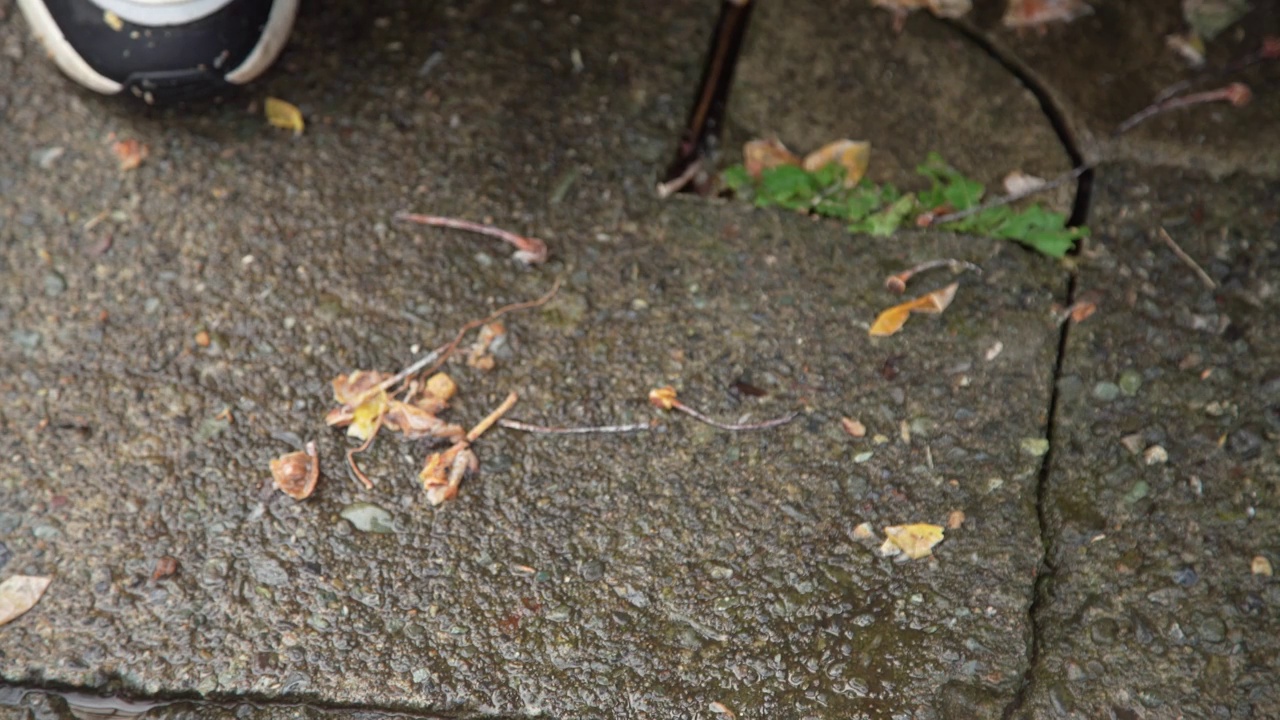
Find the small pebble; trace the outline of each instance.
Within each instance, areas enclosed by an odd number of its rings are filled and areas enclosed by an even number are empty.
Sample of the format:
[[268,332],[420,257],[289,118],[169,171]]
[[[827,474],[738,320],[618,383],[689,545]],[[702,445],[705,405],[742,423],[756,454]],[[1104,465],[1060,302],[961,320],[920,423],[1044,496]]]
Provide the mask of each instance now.
[[1024,453],[1033,457],[1042,457],[1048,452],[1050,445],[1049,440],[1045,438],[1023,438],[1020,444],[1021,449]]
[[55,271],[51,271],[44,274],[43,281],[44,292],[47,297],[55,297],[60,295],[67,290],[67,281],[63,275]]
[[1154,445],[1146,449],[1143,454],[1144,461],[1146,465],[1164,464],[1168,459],[1168,455],[1166,450],[1160,445]]
[[1142,376],[1138,371],[1130,369],[1123,372],[1119,378],[1118,387],[1123,394],[1131,397],[1136,395],[1142,384],[1143,380]]
[[1265,556],[1257,555],[1251,561],[1251,574],[1267,577],[1271,577],[1273,572],[1271,563]]
[[1131,455],[1136,455],[1143,451],[1143,436],[1139,432],[1121,437],[1120,443]]
[[1108,382],[1099,382],[1094,387],[1092,393],[1094,398],[1105,402],[1109,402],[1115,399],[1120,393],[1120,387],[1114,383]]
[[340,516],[348,521],[359,531],[386,534],[394,533],[391,514],[384,509],[371,503],[357,502],[346,506],[340,512]]

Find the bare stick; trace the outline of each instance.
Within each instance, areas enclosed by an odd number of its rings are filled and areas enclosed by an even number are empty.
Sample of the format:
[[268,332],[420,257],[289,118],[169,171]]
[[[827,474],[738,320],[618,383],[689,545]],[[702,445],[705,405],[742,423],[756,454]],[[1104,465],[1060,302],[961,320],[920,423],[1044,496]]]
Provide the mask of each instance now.
[[397,374],[372,387],[351,402],[352,407],[356,407],[380,391],[387,390],[407,378],[430,366],[430,370],[434,371],[453,353],[469,331],[489,323],[510,312],[537,307],[549,302],[556,294],[562,283],[562,277],[557,277],[549,291],[542,296],[533,300],[505,305],[484,318],[470,321],[463,325],[451,341],[433,350]]
[[[1255,64],[1266,61],[1280,59],[1280,37],[1264,37],[1260,48],[1230,63],[1216,71],[1211,71],[1208,77],[1221,77],[1237,73]],[[1159,103],[1190,88],[1199,79],[1193,78],[1175,83],[1167,87],[1156,96],[1155,102]]]
[[395,215],[395,219],[436,227],[455,229],[477,233],[500,239],[514,246],[518,250],[513,255],[514,259],[527,265],[541,264],[547,260],[548,252],[545,242],[536,238],[519,235],[493,226],[450,217],[399,212]]
[[1251,89],[1243,83],[1236,82],[1218,89],[1168,98],[1152,104],[1131,116],[1118,125],[1112,137],[1123,134],[1139,124],[1159,114],[1173,110],[1210,102],[1221,101],[1229,102],[1235,107],[1240,107],[1249,103],[1252,97]]
[[950,267],[954,273],[964,269],[970,270],[982,275],[982,268],[974,263],[948,258],[926,261],[900,272],[887,277],[884,284],[889,291],[899,294],[905,291],[907,281],[916,274],[929,270],[941,267]]
[[511,391],[501,405],[493,411],[469,431],[466,436],[466,442],[473,442],[503,416],[516,402],[519,396],[513,391]]
[[571,427],[543,426],[505,418],[498,420],[497,424],[504,428],[538,434],[560,435],[579,434],[594,434],[625,433],[645,431],[652,429],[652,425],[648,423],[642,423],[599,426],[581,426]]
[[674,178],[665,182],[658,183],[656,190],[657,194],[660,199],[664,199],[678,192],[688,185],[702,168],[702,159],[698,158],[691,162],[688,166],[681,174]]
[[695,418],[704,423],[723,430],[732,431],[745,431],[765,429],[781,426],[790,422],[800,414],[796,411],[777,418],[755,423],[748,423],[734,424],[721,422],[685,405],[677,400],[672,403],[672,408]]
[[1198,263],[1185,252],[1171,237],[1163,227],[1160,227],[1158,232],[1163,241],[1168,245],[1175,255],[1194,271],[1202,282],[1208,289],[1212,290],[1217,288],[1217,284]]
[[1034,195],[1048,191],[1078,178],[1093,167],[1087,164],[1075,168],[1070,171],[1042,184],[1022,192],[996,198],[990,201],[968,209],[945,214],[930,218],[928,225],[933,226],[958,220],[994,208],[1013,203]]
[[376,420],[371,433],[359,447],[349,449],[346,453],[346,460],[351,471],[368,490],[373,490],[373,484],[358,466],[355,459],[355,455],[364,451],[370,447],[382,425],[386,413],[382,413]]

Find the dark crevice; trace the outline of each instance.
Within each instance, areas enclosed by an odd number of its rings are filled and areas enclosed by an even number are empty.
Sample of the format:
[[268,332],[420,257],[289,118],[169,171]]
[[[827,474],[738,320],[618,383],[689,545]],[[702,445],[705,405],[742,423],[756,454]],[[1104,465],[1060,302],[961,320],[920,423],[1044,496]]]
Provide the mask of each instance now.
[[[1028,611],[1032,632],[1029,644],[1027,667],[1017,693],[1002,714],[1002,720],[1012,720],[1023,707],[1032,688],[1041,656],[1044,621],[1041,616],[1048,599],[1048,586],[1057,571],[1052,555],[1053,540],[1046,508],[1051,477],[1057,446],[1055,440],[1059,396],[1058,389],[1063,370],[1070,330],[1073,323],[1068,319],[1062,323],[1051,381],[1046,430],[1049,446],[1043,458],[1037,475],[1036,496],[1036,516],[1043,552],[1033,585],[1031,602]],[[1078,277],[1074,272],[1069,276],[1065,306],[1070,307],[1075,300]]]
[[[0,709],[27,707],[26,696],[43,696],[64,702],[70,715],[79,718],[114,718],[118,720],[128,720],[159,709],[187,707],[244,717],[250,711],[303,710],[322,715],[334,715],[357,720],[447,720],[460,717],[471,717],[473,713],[465,711],[430,712],[426,710],[302,699],[294,700],[264,697],[235,696],[213,699],[190,693],[160,697],[107,694],[100,691],[64,685],[56,688],[6,684],[0,680]],[[514,720],[516,716],[492,715],[493,720]]]
[[[1065,113],[1052,94],[1035,76],[1032,70],[1014,56],[1002,50],[973,25],[957,21],[948,21],[947,24],[990,57],[1014,77],[1033,95],[1068,156],[1074,168],[1086,167],[1086,160]],[[1069,227],[1077,227],[1087,223],[1090,208],[1094,171],[1091,166],[1078,179],[1072,210],[1067,222]]]

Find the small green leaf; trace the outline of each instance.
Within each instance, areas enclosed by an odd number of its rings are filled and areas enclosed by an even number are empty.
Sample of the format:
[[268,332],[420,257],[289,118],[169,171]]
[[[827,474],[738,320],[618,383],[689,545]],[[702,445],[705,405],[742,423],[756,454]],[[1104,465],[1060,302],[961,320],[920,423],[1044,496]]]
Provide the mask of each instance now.
[[723,170],[721,174],[721,182],[726,189],[736,194],[741,194],[744,189],[752,187],[753,182],[744,165],[737,164]]
[[913,194],[907,194],[880,211],[869,216],[863,220],[849,226],[850,232],[861,232],[877,236],[887,236],[893,234],[901,225],[906,218],[918,211],[916,199]]

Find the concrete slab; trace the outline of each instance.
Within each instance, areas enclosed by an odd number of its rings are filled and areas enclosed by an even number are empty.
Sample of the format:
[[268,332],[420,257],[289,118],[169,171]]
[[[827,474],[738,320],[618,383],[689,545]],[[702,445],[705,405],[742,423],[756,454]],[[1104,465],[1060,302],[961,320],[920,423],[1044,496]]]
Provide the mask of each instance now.
[[[919,187],[922,183],[914,169],[934,150],[964,172],[998,190],[1003,177],[1015,169],[1049,178],[1071,169],[1071,161],[1034,95],[999,63],[955,29],[923,12],[912,16],[900,34],[893,32],[893,16],[863,0],[841,0],[822,3],[758,3],[730,99],[728,151],[739,157],[742,141],[775,135],[798,152],[807,152],[833,140],[846,137],[872,143],[872,161],[867,176],[877,182],[891,182],[901,187]],[[1058,197],[1060,206],[1070,212],[1070,193]]]
[[[1276,61],[1255,65],[1242,72],[1223,75],[1217,71],[1260,49],[1263,37],[1280,35],[1280,15],[1274,3],[1252,3],[1252,9],[1240,22],[1207,43],[1206,68],[1198,72],[1167,46],[1167,36],[1187,30],[1181,3],[1163,2],[1092,3],[1093,13],[1067,24],[1048,24],[1043,32],[1010,30],[1001,24],[1005,4],[994,0],[977,1],[973,15],[964,22],[1011,63],[1051,93],[1085,158],[1093,162],[1118,161],[1188,168],[1220,177],[1240,170],[1267,177],[1280,177],[1280,142],[1258,142],[1259,138],[1279,138],[1280,98],[1273,90],[1280,64]],[[1251,85],[1255,94],[1249,106],[1235,108],[1225,103],[1207,104],[1154,117],[1118,138],[1112,136],[1119,123],[1156,100],[1164,88],[1191,80],[1191,91],[1206,90],[1237,81]]]
[[[1155,173],[1131,166],[1106,166],[1100,171],[1095,220],[1098,239],[1085,254],[1078,273],[1077,296],[1097,301],[1097,314],[1069,330],[1058,392],[1058,412],[1044,506],[1051,570],[1040,583],[1036,617],[1041,639],[1024,717],[1279,717],[1280,586],[1273,577],[1252,573],[1251,562],[1260,555],[1274,566],[1280,552],[1280,347],[1274,319],[1279,311],[1275,269],[1280,263],[1280,220],[1274,202],[1280,185],[1242,175],[1221,181],[1181,171]],[[1156,235],[1161,225],[1218,285],[1213,290]]]
[[[54,573],[58,579],[37,608],[3,630],[0,675],[6,683],[221,701],[374,710],[457,716],[689,717],[720,703],[742,717],[992,717],[1015,696],[1027,664],[1033,574],[1042,554],[1034,504],[1058,335],[1048,308],[1065,297],[1067,273],[1013,245],[933,234],[873,243],[807,218],[700,201],[656,202],[651,187],[674,146],[712,19],[703,2],[647,7],[582,2],[435,6],[347,3],[305,18],[284,67],[253,95],[278,95],[301,106],[311,125],[299,139],[268,127],[240,101],[194,113],[129,113],[68,90],[42,62],[15,63],[5,94],[0,321],[0,440],[4,573]],[[799,408],[803,418],[779,431],[736,435],[661,416],[662,430],[635,437],[549,439],[496,431],[477,446],[484,468],[449,506],[432,511],[412,480],[424,448],[383,439],[362,462],[379,486],[365,493],[343,471],[344,437],[322,426],[332,376],[358,368],[394,369],[492,307],[542,294],[558,274],[567,285],[547,309],[510,317],[511,352],[490,375],[454,368],[464,389],[451,417],[473,423],[514,388],[521,420],[569,424],[649,420],[648,389],[672,382],[687,401],[716,416],[761,418]],[[865,324],[896,299],[879,288],[887,272],[936,256],[982,264],[944,316],[913,320],[901,337],[871,342]],[[520,270],[488,240],[399,226],[390,219],[401,208],[484,218],[547,238],[557,257],[546,269]],[[943,522],[957,509],[968,517],[929,560],[898,565],[849,535],[857,523]],[[319,441],[324,479],[316,496],[300,505],[269,490],[267,460],[309,438]],[[339,515],[352,502],[372,502],[390,513],[391,534],[362,534]],[[152,156],[134,172],[116,170],[109,134],[149,144]],[[867,424],[869,438],[852,441],[838,427],[846,414]],[[162,555],[179,560],[175,576],[151,579]],[[2,40],[37,52],[11,21]],[[767,391],[761,399],[734,392],[738,380]],[[444,60],[420,76],[433,52]]]

